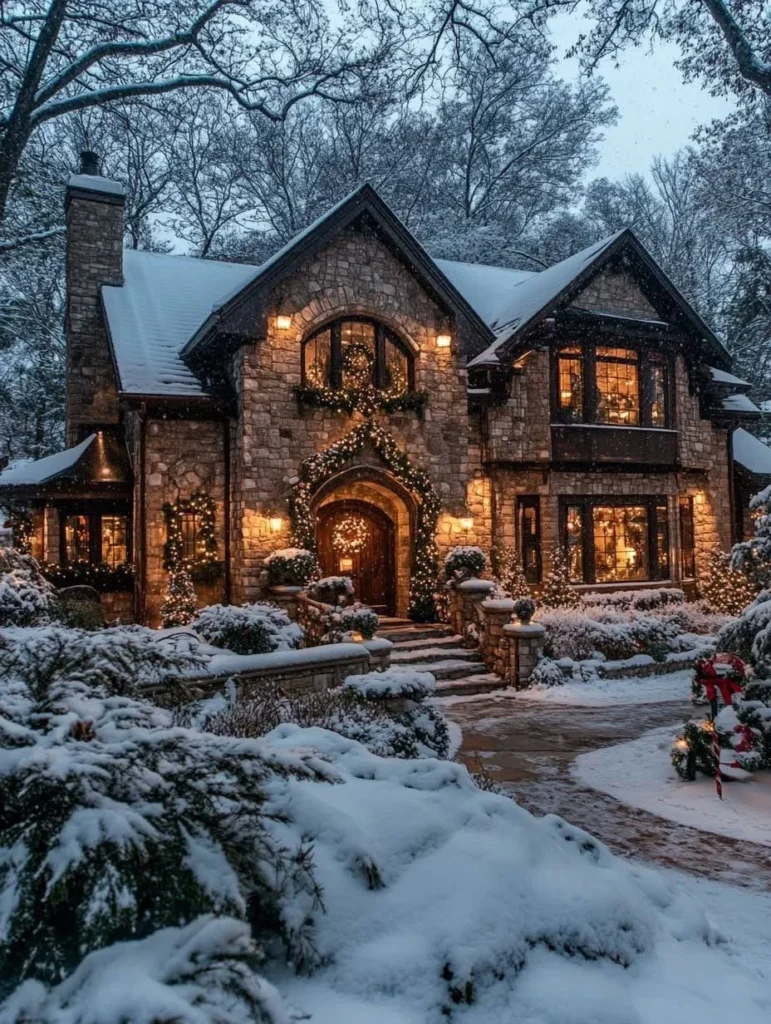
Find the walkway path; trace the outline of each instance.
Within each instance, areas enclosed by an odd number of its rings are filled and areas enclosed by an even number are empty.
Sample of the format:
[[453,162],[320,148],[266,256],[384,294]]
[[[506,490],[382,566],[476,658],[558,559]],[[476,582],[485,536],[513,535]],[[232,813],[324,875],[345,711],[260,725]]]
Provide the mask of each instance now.
[[474,772],[482,767],[517,798],[518,803],[537,815],[556,813],[597,836],[617,853],[645,859],[724,882],[771,891],[771,848],[732,839],[680,825],[623,804],[612,797],[586,788],[570,777],[569,763],[582,752],[633,739],[653,728],[681,723],[692,711],[691,705],[681,702],[593,707],[547,705],[519,696],[510,700],[481,699],[450,705],[446,713],[463,728],[463,744],[457,756]]

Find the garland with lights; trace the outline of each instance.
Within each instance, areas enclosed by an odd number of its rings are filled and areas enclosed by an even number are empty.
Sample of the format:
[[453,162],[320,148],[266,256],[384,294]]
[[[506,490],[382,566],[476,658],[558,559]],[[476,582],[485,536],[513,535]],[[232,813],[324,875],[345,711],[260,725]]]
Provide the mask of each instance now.
[[57,589],[73,586],[89,586],[100,592],[119,592],[132,591],[134,584],[134,567],[130,562],[112,566],[104,562],[92,563],[85,560],[77,560],[65,563],[40,563],[41,574]]
[[[196,492],[188,498],[166,503],[163,507],[166,523],[167,540],[164,545],[164,556],[163,567],[170,572],[183,568],[197,579],[215,578],[221,570],[221,564],[217,559],[217,544],[215,535],[216,505],[214,498],[204,492]],[[198,552],[193,559],[183,559],[182,517],[186,513],[192,513],[196,515],[197,544]]]
[[11,508],[11,514],[5,525],[11,528],[13,535],[13,545],[15,550],[20,554],[30,554],[31,552],[33,529],[33,524],[31,516],[25,511],[15,511]]
[[332,535],[332,546],[338,552],[345,555],[357,553],[364,547],[369,535],[369,527],[364,517],[353,515],[347,515],[335,525]]
[[294,545],[313,551],[317,548],[314,516],[311,499],[318,487],[340,470],[369,443],[390,472],[416,496],[417,506],[410,590],[409,617],[416,621],[433,621],[435,617],[434,592],[437,585],[437,552],[435,536],[441,504],[427,473],[412,466],[408,457],[399,447],[393,436],[371,421],[366,421],[329,448],[306,459],[301,466],[299,480],[294,484],[290,502],[290,513]]
[[428,402],[428,393],[424,391],[403,391],[398,393],[387,390],[378,390],[370,382],[359,388],[343,388],[337,389],[321,386],[295,386],[293,390],[299,404],[304,406],[330,408],[340,412],[350,413],[357,411],[369,417],[378,411],[392,412],[407,410],[421,411]]

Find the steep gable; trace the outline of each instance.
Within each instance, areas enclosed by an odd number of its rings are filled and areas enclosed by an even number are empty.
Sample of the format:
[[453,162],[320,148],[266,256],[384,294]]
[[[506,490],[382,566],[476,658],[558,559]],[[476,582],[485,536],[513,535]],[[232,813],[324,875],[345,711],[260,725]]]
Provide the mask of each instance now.
[[644,294],[638,282],[629,271],[607,268],[591,280],[570,303],[569,308],[645,320],[660,320],[664,319]]

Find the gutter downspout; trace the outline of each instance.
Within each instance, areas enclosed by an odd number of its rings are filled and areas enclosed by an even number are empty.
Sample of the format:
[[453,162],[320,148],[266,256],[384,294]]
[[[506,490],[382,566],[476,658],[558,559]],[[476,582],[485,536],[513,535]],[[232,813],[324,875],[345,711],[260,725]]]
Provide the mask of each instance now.
[[146,428],[147,406],[143,401],[139,410],[140,425],[139,430],[139,442],[138,463],[140,484],[138,501],[136,538],[139,546],[137,593],[138,619],[144,625],[146,621],[147,565],[146,524]]

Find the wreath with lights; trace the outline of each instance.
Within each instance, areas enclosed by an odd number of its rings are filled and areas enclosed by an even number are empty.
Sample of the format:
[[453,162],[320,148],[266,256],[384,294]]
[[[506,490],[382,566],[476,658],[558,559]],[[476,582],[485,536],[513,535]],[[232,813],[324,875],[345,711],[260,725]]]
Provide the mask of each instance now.
[[290,515],[294,545],[313,551],[317,549],[315,519],[312,507],[312,496],[319,486],[339,471],[369,443],[391,474],[416,495],[417,507],[410,588],[409,617],[416,621],[434,621],[436,612],[434,598],[437,581],[437,551],[435,537],[441,503],[426,472],[413,466],[409,458],[399,447],[393,436],[371,421],[366,421],[324,451],[311,456],[302,463],[298,481],[294,484],[290,500]]
[[[164,547],[164,568],[170,572],[181,568],[185,569],[198,579],[214,578],[223,569],[217,558],[217,543],[215,535],[216,515],[216,502],[212,497],[204,492],[196,492],[188,498],[166,503],[163,507],[166,523],[167,538]],[[197,537],[200,550],[194,559],[183,559],[182,519],[185,513],[194,513],[197,518]]]
[[332,532],[332,546],[340,555],[348,555],[358,553],[365,545],[369,536],[369,527],[367,521],[361,516],[350,514],[341,519],[335,526]]

